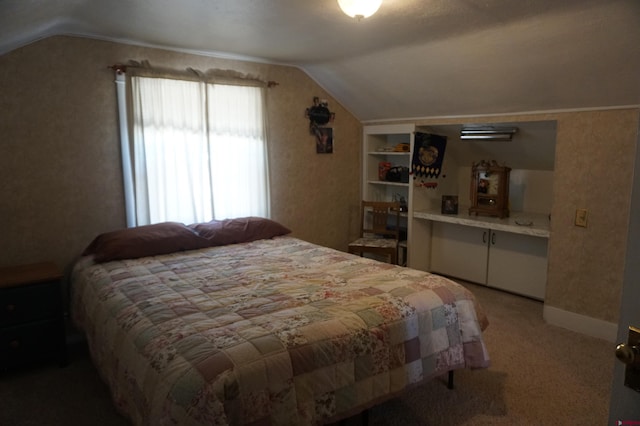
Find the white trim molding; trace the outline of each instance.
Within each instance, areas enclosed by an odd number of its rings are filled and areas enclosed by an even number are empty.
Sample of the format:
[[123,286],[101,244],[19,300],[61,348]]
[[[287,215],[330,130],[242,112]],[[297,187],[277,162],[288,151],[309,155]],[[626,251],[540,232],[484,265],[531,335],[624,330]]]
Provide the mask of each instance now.
[[545,304],[543,308],[543,318],[548,324],[560,327],[583,334],[602,339],[611,342],[615,342],[617,337],[618,324],[609,322],[564,310],[551,306]]

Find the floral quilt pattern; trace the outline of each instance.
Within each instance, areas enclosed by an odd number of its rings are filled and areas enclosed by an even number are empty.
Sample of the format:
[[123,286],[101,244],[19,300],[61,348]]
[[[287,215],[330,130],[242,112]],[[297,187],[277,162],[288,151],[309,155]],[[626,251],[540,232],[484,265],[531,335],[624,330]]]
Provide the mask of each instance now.
[[362,258],[286,236],[263,240],[158,256],[96,264],[88,256],[77,262],[72,275],[72,319],[86,334],[94,362],[110,388],[117,407],[137,425],[198,425],[255,424],[290,425],[321,424],[349,416],[402,392],[406,388],[457,368],[486,368],[490,362],[481,334],[488,321],[470,291],[441,276]]

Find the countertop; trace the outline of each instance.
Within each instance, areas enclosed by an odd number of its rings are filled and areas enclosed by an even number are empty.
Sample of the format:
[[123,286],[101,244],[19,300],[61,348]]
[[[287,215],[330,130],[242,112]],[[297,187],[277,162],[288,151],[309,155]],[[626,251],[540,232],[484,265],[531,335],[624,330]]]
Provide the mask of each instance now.
[[418,210],[413,212],[413,218],[442,222],[451,223],[474,227],[487,228],[494,230],[546,238],[550,236],[550,220],[548,214],[520,212],[512,212],[509,218],[502,218],[479,215],[469,215],[466,209],[461,209],[459,214],[443,214],[439,211]]

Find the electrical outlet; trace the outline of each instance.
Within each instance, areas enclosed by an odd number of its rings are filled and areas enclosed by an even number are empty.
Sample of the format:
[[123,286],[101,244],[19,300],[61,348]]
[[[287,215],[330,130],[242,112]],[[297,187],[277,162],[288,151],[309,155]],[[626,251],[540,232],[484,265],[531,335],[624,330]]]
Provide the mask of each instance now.
[[576,210],[575,221],[575,226],[586,227],[587,227],[587,210],[585,209],[578,209]]

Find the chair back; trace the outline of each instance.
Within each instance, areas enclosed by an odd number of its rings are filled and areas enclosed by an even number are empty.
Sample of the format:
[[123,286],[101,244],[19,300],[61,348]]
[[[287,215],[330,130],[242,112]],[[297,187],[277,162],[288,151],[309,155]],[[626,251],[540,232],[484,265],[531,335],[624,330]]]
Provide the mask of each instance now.
[[397,240],[399,239],[400,202],[382,202],[362,201],[361,206],[361,236],[363,237],[369,234],[373,234],[386,237],[391,237]]

